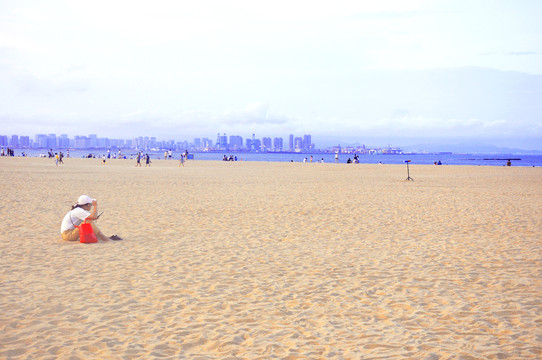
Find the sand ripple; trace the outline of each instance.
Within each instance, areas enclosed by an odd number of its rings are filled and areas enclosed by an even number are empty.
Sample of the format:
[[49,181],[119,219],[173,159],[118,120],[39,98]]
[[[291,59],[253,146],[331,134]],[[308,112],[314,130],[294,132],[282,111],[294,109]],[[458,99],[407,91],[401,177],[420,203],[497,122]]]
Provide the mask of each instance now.
[[[131,162],[117,161],[103,168],[91,160],[69,159],[59,168],[41,159],[0,159],[3,222],[0,226],[0,358],[141,359],[316,359],[323,358],[346,359],[538,359],[542,357],[541,254],[542,173],[536,168],[450,167],[412,166],[416,181],[405,183],[402,166],[311,164],[191,162],[179,170],[173,162],[155,161],[150,169],[133,167]],[[58,242],[60,221],[70,202],[82,192],[97,196],[105,213],[100,225],[106,233],[119,232],[125,241],[89,245]]]

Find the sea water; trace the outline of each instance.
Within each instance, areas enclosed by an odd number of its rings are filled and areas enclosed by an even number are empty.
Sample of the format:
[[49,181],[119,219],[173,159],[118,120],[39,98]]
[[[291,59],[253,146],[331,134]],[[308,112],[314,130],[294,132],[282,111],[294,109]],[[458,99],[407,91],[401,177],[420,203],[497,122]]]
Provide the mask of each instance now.
[[[411,160],[411,165],[420,164],[428,165],[440,162],[444,165],[505,166],[510,158],[512,166],[542,166],[542,155],[495,154],[399,154],[393,155],[383,154],[367,155],[358,155],[361,164],[404,164],[406,160]],[[312,155],[314,163],[322,162],[327,163],[335,163],[335,153],[246,153],[208,152],[193,153],[195,160],[222,160],[224,155],[228,156],[233,155],[239,161],[298,162],[303,162],[306,157],[308,163]],[[82,150],[70,150],[70,157],[82,158],[90,155],[97,158],[107,155],[107,151],[94,149]],[[23,151],[27,156],[36,157],[47,154],[47,150],[28,149],[30,150],[16,150],[15,155],[20,156]],[[144,154],[148,153],[153,161],[164,160],[164,151],[143,151]],[[354,154],[339,154],[339,163],[346,163],[349,159],[353,160]],[[125,150],[121,151],[123,157],[135,159],[136,150]],[[172,160],[179,160],[180,152],[174,152]],[[118,152],[112,152],[110,156],[116,156]],[[63,150],[64,156],[68,153]]]

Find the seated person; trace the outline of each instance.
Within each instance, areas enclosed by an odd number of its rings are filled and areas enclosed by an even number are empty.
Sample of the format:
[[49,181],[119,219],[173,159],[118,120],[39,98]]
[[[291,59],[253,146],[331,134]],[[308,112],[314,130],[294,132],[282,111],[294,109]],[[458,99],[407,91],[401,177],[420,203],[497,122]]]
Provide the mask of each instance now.
[[86,220],[89,220],[92,228],[97,238],[102,241],[117,240],[123,240],[119,236],[115,235],[108,237],[103,234],[97,226],[95,222],[98,218],[97,211],[97,203],[96,199],[92,199],[86,195],[80,195],[76,204],[72,206],[72,210],[67,213],[62,221],[61,232],[62,239],[66,241],[76,241],[80,239],[80,235],[78,226]]

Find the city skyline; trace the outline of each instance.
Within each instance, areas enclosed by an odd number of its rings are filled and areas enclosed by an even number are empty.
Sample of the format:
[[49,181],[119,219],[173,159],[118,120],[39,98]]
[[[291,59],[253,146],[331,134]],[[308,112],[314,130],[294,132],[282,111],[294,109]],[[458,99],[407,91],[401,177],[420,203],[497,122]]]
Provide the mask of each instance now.
[[11,147],[17,149],[56,149],[61,148],[86,149],[126,148],[163,149],[172,148],[176,149],[207,150],[216,151],[221,150],[270,152],[297,151],[308,151],[317,149],[309,133],[302,136],[289,135],[286,147],[283,137],[264,136],[256,139],[255,134],[246,139],[238,135],[228,135],[218,133],[215,141],[205,137],[195,138],[190,142],[186,140],[164,140],[151,136],[140,136],[128,139],[100,137],[96,134],[76,135],[71,138],[66,134],[35,134],[33,139],[28,135],[0,135],[0,145],[4,148]]
[[[101,137],[96,134],[78,135],[70,137],[66,134],[36,134],[32,137],[28,135],[6,135],[0,134],[0,144],[3,148],[26,149],[49,149],[53,148],[92,149],[106,149],[110,148],[133,149],[175,149],[183,151],[187,149],[198,152],[203,151],[221,151],[225,150],[237,152],[309,152],[313,151],[322,152],[333,152],[340,151],[364,153],[368,152],[377,153],[385,152],[390,153],[402,152],[411,153],[440,153],[444,152],[457,153],[493,153],[540,154],[542,151],[536,150],[526,150],[519,148],[498,147],[481,144],[474,146],[466,144],[442,144],[434,146],[428,145],[404,146],[390,143],[374,144],[360,140],[353,143],[340,143],[321,145],[313,143],[311,134],[296,136],[291,134],[284,138],[280,137],[263,135],[253,143],[249,142],[255,135],[245,138],[239,135],[229,135],[217,133],[217,137],[200,137],[187,140],[171,139],[166,140],[152,136],[137,136],[124,139]],[[14,141],[17,145],[13,146]]]
[[528,150],[542,150],[542,110],[539,104],[542,93],[542,26],[542,2],[536,0],[496,1],[402,0],[317,2],[297,0],[254,3],[246,0],[190,2],[165,0],[160,2],[95,1],[92,6],[77,2],[28,0],[24,2],[9,0],[0,3],[0,134],[58,133],[71,135],[100,133],[109,139],[121,134],[131,138],[143,133],[166,139],[172,132],[188,139],[218,132],[250,137],[252,133],[287,135],[309,133],[318,138],[318,147],[362,142],[377,146],[460,145],[466,149],[482,144]]

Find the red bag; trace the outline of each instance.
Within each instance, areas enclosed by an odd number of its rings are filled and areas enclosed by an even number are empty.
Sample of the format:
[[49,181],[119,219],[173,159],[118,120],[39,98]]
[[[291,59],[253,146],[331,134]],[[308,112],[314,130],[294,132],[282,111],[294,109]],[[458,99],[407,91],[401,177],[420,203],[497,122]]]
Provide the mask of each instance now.
[[98,240],[94,232],[90,223],[91,222],[84,221],[83,223],[78,226],[80,235],[80,242],[83,243],[96,243],[99,241]]

